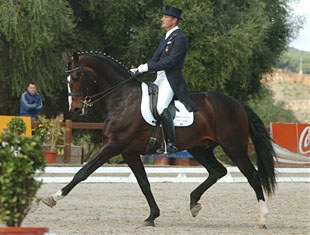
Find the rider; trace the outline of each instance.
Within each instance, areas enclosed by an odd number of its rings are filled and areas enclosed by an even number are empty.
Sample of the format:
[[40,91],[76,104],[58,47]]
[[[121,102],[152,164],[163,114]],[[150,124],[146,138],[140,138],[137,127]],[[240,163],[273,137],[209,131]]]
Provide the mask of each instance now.
[[[183,78],[182,70],[186,53],[188,49],[187,39],[179,28],[178,23],[182,20],[181,16],[182,10],[171,6],[166,6],[161,19],[162,28],[167,31],[165,37],[161,39],[159,45],[152,58],[144,64],[139,65],[138,68],[130,69],[133,73],[137,72],[141,73],[150,71],[157,71],[157,77],[154,82],[159,88],[158,95],[159,99],[157,105],[157,110],[160,115],[161,121],[163,128],[167,145],[167,154],[175,154],[177,150],[176,143],[175,130],[172,117],[167,107],[173,99],[174,95],[184,104],[188,111],[193,112],[197,111],[197,108],[189,96],[189,90]],[[156,151],[159,153],[164,153],[165,149],[161,148]]]

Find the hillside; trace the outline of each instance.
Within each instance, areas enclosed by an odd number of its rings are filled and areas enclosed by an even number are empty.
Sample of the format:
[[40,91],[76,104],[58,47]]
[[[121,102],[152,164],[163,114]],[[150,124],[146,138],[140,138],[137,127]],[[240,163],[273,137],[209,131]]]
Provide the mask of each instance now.
[[264,82],[266,83],[267,87],[271,89],[273,93],[273,97],[276,102],[283,102],[286,108],[292,110],[297,119],[302,123],[310,123],[310,75],[301,75],[294,73],[285,73],[279,70],[270,74],[265,77]]
[[289,48],[286,52],[285,51],[279,60],[279,61],[276,67],[284,71],[298,73],[303,72],[301,73],[306,74],[310,75],[310,52],[305,51],[301,51],[294,48]]

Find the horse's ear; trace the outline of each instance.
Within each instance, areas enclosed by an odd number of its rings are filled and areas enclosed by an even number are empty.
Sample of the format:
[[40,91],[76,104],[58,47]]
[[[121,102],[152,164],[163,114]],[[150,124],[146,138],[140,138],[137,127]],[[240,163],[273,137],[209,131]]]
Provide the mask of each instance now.
[[79,63],[79,56],[77,52],[74,52],[73,55],[73,60],[75,63]]
[[69,61],[70,63],[70,58],[67,53],[63,52],[62,54],[62,58],[65,65],[68,65]]

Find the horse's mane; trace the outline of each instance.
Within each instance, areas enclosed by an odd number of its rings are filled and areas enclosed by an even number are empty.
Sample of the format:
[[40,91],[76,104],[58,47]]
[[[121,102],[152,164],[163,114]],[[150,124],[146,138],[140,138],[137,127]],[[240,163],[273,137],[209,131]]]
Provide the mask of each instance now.
[[126,77],[128,77],[130,74],[129,69],[122,63],[115,59],[109,55],[105,53],[98,51],[81,51],[83,52],[78,52],[78,55],[84,55],[96,57],[101,59],[105,61],[110,65],[117,70],[123,75]]

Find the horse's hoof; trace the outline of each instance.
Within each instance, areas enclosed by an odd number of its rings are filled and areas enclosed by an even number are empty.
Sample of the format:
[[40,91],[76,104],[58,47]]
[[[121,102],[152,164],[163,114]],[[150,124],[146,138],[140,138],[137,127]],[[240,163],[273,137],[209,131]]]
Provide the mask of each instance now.
[[155,225],[154,221],[151,221],[145,220],[143,224],[145,226],[151,226],[155,227]]
[[196,217],[201,209],[202,207],[200,203],[197,203],[197,204],[190,208],[191,213],[193,217]]
[[264,224],[259,224],[256,226],[260,229],[267,229],[266,225]]
[[56,201],[50,196],[50,197],[43,198],[42,201],[43,203],[52,208],[53,207],[56,205]]

